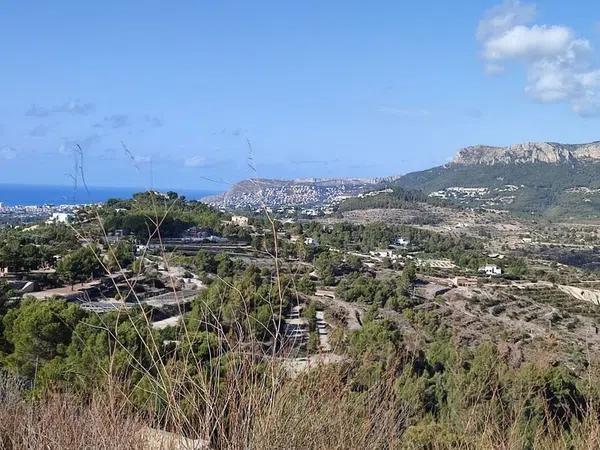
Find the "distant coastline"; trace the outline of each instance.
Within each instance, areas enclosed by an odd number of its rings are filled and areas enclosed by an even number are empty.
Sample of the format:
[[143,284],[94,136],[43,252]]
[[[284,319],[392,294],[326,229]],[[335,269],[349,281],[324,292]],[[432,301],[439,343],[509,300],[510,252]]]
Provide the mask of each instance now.
[[[135,193],[147,190],[147,188],[135,187],[123,187],[89,186],[87,190],[81,185],[76,189],[72,186],[5,184],[0,183],[0,203],[5,206],[44,205],[61,205],[94,203],[103,202],[110,198],[129,198]],[[204,197],[216,194],[220,191],[185,189],[162,189],[156,189],[162,192],[173,191],[190,199],[199,200]]]

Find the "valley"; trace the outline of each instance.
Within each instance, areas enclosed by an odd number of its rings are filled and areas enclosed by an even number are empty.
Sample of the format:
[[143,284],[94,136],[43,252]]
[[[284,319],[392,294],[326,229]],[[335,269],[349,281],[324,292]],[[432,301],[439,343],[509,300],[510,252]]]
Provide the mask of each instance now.
[[[158,418],[143,436],[173,432],[168,420],[158,419],[161,392],[182,395],[199,403],[191,412],[173,411],[170,420],[201,420],[228,401],[217,394],[205,397],[205,389],[238,389],[238,382],[271,401],[286,402],[286,390],[306,385],[311,379],[334,382],[356,398],[381,387],[386,376],[403,385],[390,398],[408,407],[414,424],[442,417],[428,408],[450,409],[449,396],[464,397],[453,384],[484,387],[490,382],[471,380],[479,366],[498,377],[494,389],[514,389],[524,376],[526,389],[547,394],[553,402],[562,395],[560,386],[569,386],[578,400],[589,394],[580,387],[600,363],[600,221],[570,202],[568,215],[549,216],[546,210],[514,211],[528,185],[506,184],[514,166],[495,162],[431,169],[429,191],[416,188],[413,182],[422,175],[373,180],[292,181],[270,180],[243,182],[230,194],[200,202],[169,192],[148,191],[94,205],[73,206],[69,213],[48,222],[14,216],[0,230],[0,362],[10,375],[37,382],[26,390],[40,396],[53,386],[90,395],[97,386],[126,379],[130,408]],[[455,171],[480,175],[483,167],[502,173],[504,178],[484,187],[455,186]],[[184,437],[195,442],[218,442],[219,437],[203,426],[184,427],[179,433],[160,436]],[[566,189],[562,195],[596,195],[595,187]],[[321,389],[314,397],[332,409],[332,397]],[[404,403],[404,390],[419,393],[419,399]],[[441,187],[433,172],[453,181],[450,187]],[[518,162],[519,170],[533,170],[525,162]],[[515,393],[523,401],[530,401],[529,394]],[[408,437],[416,425],[406,425],[405,432]],[[248,406],[257,399],[238,398]],[[208,425],[222,419],[209,415]],[[560,385],[540,382],[550,377]],[[438,382],[439,394],[430,394]],[[565,413],[575,418],[575,408]],[[465,415],[472,407],[458,409]]]

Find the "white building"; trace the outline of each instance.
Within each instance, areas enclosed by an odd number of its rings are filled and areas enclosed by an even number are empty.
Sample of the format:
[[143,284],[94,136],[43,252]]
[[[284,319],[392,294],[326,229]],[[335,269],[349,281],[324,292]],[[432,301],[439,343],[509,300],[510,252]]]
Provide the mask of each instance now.
[[68,213],[53,213],[51,217],[46,221],[47,224],[60,223],[70,223],[73,218],[73,215]]
[[307,237],[304,239],[304,243],[314,248],[318,246],[318,241],[315,239],[311,237]]
[[234,215],[231,218],[231,222],[236,225],[244,227],[249,225],[249,221],[248,217],[244,216]]
[[398,237],[397,239],[396,237],[395,243],[396,245],[405,247],[409,245],[410,244],[410,240],[403,237]]
[[486,265],[481,267],[477,270],[479,271],[477,272],[484,273],[491,276],[497,275],[501,275],[502,273],[502,269],[495,265]]
[[384,249],[386,250],[381,250],[369,251],[370,255],[376,259],[382,260],[384,258],[388,258],[393,261],[399,260],[400,256],[394,253],[394,251],[389,249]]
[[306,216],[310,216],[314,217],[319,215],[319,213],[316,209],[312,208],[308,209],[303,209],[301,210],[301,214]]

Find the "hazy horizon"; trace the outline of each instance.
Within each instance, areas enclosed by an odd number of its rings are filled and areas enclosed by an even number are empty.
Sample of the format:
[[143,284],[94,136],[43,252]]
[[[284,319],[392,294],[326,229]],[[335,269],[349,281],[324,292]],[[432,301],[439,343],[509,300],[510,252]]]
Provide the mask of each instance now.
[[[70,205],[100,203],[112,198],[119,198],[124,199],[131,198],[134,193],[146,191],[150,188],[144,187],[84,186],[24,184],[14,184],[0,183],[0,205],[5,206],[60,205]],[[200,200],[205,197],[221,193],[222,191],[203,189],[190,189],[163,187],[152,188],[162,192],[174,191],[190,200]]]

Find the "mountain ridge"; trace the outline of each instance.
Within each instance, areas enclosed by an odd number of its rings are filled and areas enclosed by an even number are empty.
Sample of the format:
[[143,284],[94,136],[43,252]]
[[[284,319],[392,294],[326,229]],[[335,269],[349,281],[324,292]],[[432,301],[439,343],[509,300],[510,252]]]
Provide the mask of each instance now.
[[[227,192],[219,196],[203,199],[214,206],[232,209],[266,206],[290,206],[337,205],[346,198],[389,187],[419,190],[426,194],[467,206],[479,206],[503,209],[521,213],[563,216],[575,212],[581,216],[598,216],[600,209],[600,141],[580,144],[564,144],[552,142],[529,142],[500,147],[478,145],[459,149],[451,163],[401,175],[376,178],[308,178],[291,180],[271,179],[258,179],[244,180],[236,184]],[[475,196],[472,188],[482,188],[485,195]]]
[[553,142],[526,142],[503,147],[484,145],[471,146],[460,149],[452,160],[451,164],[462,165],[473,165],[478,164],[482,165],[536,163],[545,163],[554,164],[574,162],[587,162],[600,161],[600,140],[588,143],[578,144],[565,144]]
[[421,190],[427,194],[467,206],[502,209],[520,213],[540,215],[553,218],[598,218],[600,213],[600,142],[580,144],[563,144],[548,142],[531,142],[503,147],[479,146],[467,147],[458,151],[454,159],[449,164],[406,174],[392,184],[405,188]]

